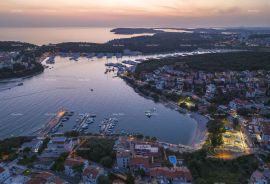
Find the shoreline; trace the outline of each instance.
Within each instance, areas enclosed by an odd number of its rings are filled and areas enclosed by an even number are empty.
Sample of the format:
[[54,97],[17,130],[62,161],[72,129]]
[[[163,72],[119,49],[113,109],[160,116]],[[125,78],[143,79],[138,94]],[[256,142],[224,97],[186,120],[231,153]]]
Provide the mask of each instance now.
[[0,83],[4,83],[15,82],[19,82],[25,79],[33,77],[38,75],[44,72],[44,68],[42,71],[38,71],[33,73],[29,75],[24,75],[16,77],[11,77],[0,79]]
[[196,130],[189,144],[191,146],[195,148],[196,149],[200,149],[203,145],[205,142],[207,138],[207,125],[208,119],[204,116],[198,113],[192,112],[191,118],[192,118],[196,121],[197,125]]
[[193,112],[186,110],[188,109],[183,109],[180,107],[174,102],[167,102],[161,101],[161,105],[162,104],[169,108],[173,110],[178,109],[177,111],[181,114],[180,110],[186,112],[184,113],[190,114],[190,118],[194,120],[196,123],[196,127],[194,132],[190,139],[189,143],[186,145],[195,149],[199,149],[202,147],[206,140],[207,136],[207,125],[208,119],[203,115],[198,112]]
[[[189,143],[186,145],[195,149],[199,149],[202,147],[206,140],[207,136],[207,122],[210,120],[203,115],[198,112],[193,112],[186,110],[188,109],[183,109],[177,105],[177,103],[170,101],[161,99],[157,102],[154,103],[159,103],[172,110],[178,111],[178,112],[183,115],[185,114],[181,112],[184,112],[188,114],[190,114],[190,118],[194,120],[196,123],[196,127],[194,132],[190,139]],[[126,82],[126,84],[130,86],[136,93],[145,98],[154,101],[153,97],[147,96],[138,90],[124,78],[125,77],[120,76],[120,78]]]

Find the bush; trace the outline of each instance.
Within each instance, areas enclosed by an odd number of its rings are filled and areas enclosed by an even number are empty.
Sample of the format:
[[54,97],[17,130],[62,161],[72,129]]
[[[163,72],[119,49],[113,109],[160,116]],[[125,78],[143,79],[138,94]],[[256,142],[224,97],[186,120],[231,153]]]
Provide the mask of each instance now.
[[109,168],[111,168],[113,164],[113,159],[111,157],[107,156],[103,157],[100,161],[100,162],[102,165],[103,166]]

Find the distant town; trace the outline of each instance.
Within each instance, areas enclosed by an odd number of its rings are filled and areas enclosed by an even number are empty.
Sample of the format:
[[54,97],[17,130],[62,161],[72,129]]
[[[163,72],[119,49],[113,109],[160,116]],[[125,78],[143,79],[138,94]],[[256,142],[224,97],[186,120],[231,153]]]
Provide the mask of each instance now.
[[[38,46],[26,43],[14,42],[0,42],[0,74],[1,82],[6,82],[10,79],[29,77],[50,69],[50,64],[54,63],[57,56],[68,58],[75,63],[80,57],[93,58],[117,58],[164,53],[170,55],[165,57],[133,60],[127,60],[120,63],[104,63],[106,67],[105,75],[114,72],[139,94],[178,112],[189,116],[197,121],[197,130],[191,145],[174,144],[161,141],[151,136],[127,132],[116,133],[112,130],[119,120],[111,118],[104,120],[100,125],[100,133],[88,133],[83,131],[84,127],[95,121],[95,114],[83,114],[76,120],[77,124],[70,131],[64,132],[58,131],[61,126],[73,116],[74,112],[61,108],[48,123],[31,135],[7,138],[0,141],[0,183],[6,184],[15,183],[22,183],[31,184],[38,183],[51,184],[56,183],[115,184],[128,183],[126,184],[165,183],[179,184],[198,183],[270,183],[270,48],[270,31],[261,29],[229,29],[225,30],[205,29],[180,29],[186,32],[168,32],[157,29],[142,29],[120,28],[111,30],[118,34],[152,33],[152,36],[141,36],[132,38],[113,40],[103,44],[87,43],[63,43]],[[153,116],[155,109],[144,112],[149,119]],[[184,54],[188,51],[194,52],[194,55]]]

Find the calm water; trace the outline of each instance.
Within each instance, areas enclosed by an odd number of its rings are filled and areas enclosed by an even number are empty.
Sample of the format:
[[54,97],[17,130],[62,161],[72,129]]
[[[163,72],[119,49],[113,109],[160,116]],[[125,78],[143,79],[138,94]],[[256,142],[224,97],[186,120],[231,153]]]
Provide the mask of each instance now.
[[[31,133],[44,125],[53,116],[51,115],[61,108],[66,108],[75,112],[73,118],[65,123],[62,131],[70,130],[75,123],[75,120],[79,113],[91,112],[97,114],[97,118],[95,123],[89,126],[89,132],[97,132],[99,128],[98,125],[102,119],[114,116],[120,119],[115,131],[138,132],[152,136],[156,136],[161,140],[176,143],[188,144],[196,128],[196,122],[187,116],[167,108],[161,104],[157,104],[150,100],[146,99],[139,95],[121,79],[114,77],[113,73],[104,75],[106,59],[98,59],[90,60],[82,57],[78,62],[71,61],[67,58],[63,58],[57,57],[52,69],[46,69],[43,74],[24,80],[24,86],[16,86],[17,82],[4,84],[0,84],[1,91],[0,92],[0,138],[11,136],[24,135]],[[157,113],[149,119],[145,115],[145,111],[152,109],[156,107]],[[2,90],[11,86],[11,90]],[[93,88],[93,93],[89,90]]]
[[63,28],[59,27],[55,28],[48,28],[0,28],[0,41],[19,41],[31,43],[39,45],[47,44],[51,43],[72,42],[86,42],[103,43],[113,39],[122,38],[127,38],[131,37],[138,36],[138,34],[130,35],[117,35],[109,31],[113,28],[93,28],[95,27],[87,28],[80,28],[76,27],[72,28]]

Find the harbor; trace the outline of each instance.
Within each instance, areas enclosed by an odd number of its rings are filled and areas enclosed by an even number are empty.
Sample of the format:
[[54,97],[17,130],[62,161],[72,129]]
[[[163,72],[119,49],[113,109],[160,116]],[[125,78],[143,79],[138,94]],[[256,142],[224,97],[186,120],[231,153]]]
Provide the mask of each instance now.
[[99,128],[100,126],[100,133],[105,134],[112,134],[114,133],[114,129],[118,122],[118,119],[116,118],[106,118],[100,123]]
[[78,118],[76,119],[76,123],[73,127],[72,129],[73,131],[84,132],[88,129],[90,123],[91,124],[95,122],[96,115],[95,114],[83,113],[84,114],[79,114]]
[[[47,69],[40,75],[20,81],[24,85],[12,87],[10,90],[5,90],[1,92],[0,100],[3,105],[0,107],[1,113],[1,126],[0,137],[6,137],[32,134],[42,127],[45,134],[53,130],[50,126],[46,129],[43,125],[48,123],[60,109],[64,108],[68,111],[74,111],[73,116],[68,117],[64,117],[54,123],[56,127],[56,131],[61,132],[76,130],[87,133],[99,133],[100,129],[99,124],[106,118],[116,118],[119,120],[111,130],[107,129],[105,134],[126,132],[127,133],[141,133],[145,135],[154,136],[163,141],[178,144],[189,144],[196,128],[196,121],[189,117],[166,107],[162,104],[153,102],[152,100],[142,97],[137,93],[121,79],[115,76],[117,69],[113,72],[104,73],[108,67],[104,65],[109,61],[104,56],[102,59],[81,57],[76,61],[70,61],[68,57],[55,56],[54,64],[50,64],[51,69]],[[95,121],[86,125],[86,121],[80,120],[76,122],[80,114],[86,113],[91,114],[96,113]],[[119,59],[112,57],[109,62],[115,63],[121,63],[126,60],[132,60],[143,59],[143,57],[123,57]],[[155,107],[157,112],[146,113]],[[20,117],[13,114],[22,114]],[[146,114],[151,115],[149,119]]]

